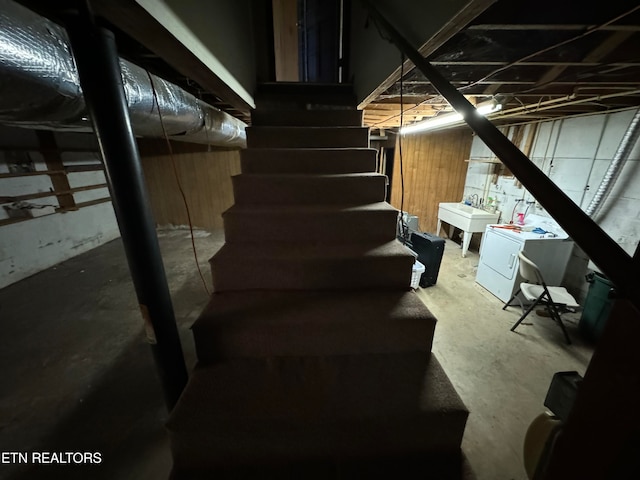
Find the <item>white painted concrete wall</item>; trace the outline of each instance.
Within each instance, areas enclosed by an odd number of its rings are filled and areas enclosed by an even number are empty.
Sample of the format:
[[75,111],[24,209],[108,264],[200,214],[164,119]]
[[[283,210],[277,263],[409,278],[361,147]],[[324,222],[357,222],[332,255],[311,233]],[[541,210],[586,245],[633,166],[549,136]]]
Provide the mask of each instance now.
[[[56,213],[11,224],[0,226],[0,289],[70,258],[119,237],[119,232],[111,202],[107,202],[64,213]],[[50,178],[45,175],[4,178],[0,178],[0,196],[9,196],[48,191],[52,189]],[[26,129],[11,129],[3,126],[0,130],[0,146],[15,145],[29,147],[38,145],[34,132]],[[71,187],[106,183],[104,172],[72,172],[67,176]],[[84,135],[56,134],[57,143],[64,148],[73,146],[84,147],[96,144],[93,139]],[[96,153],[62,153],[64,165],[100,163]],[[103,188],[73,194],[77,203],[110,196],[108,190]],[[27,200],[34,204],[58,206],[56,196]],[[29,152],[37,171],[47,170],[41,154]],[[8,153],[0,149],[0,173],[9,172],[6,160]],[[9,218],[4,208],[0,208],[0,219]]]
[[[546,174],[578,205],[584,210],[589,204],[636,111],[636,109],[607,114],[577,117],[541,123],[538,128],[530,157],[535,164]],[[640,140],[635,146],[614,188],[595,220],[610,236],[628,252],[632,255],[640,239]],[[464,197],[475,193],[481,198],[493,197],[499,201],[503,222],[511,220],[512,212],[524,212],[527,207],[526,201],[536,201],[526,189],[518,186],[514,177],[499,177],[496,184],[492,183],[493,164],[472,161],[469,165],[464,192]],[[588,268],[588,257],[576,248],[564,282],[580,296],[586,295],[587,285],[583,277]],[[493,154],[477,136],[473,139],[470,156],[473,161],[494,158]],[[538,203],[529,205],[528,213],[548,214]],[[516,199],[525,199],[522,203],[516,204]]]

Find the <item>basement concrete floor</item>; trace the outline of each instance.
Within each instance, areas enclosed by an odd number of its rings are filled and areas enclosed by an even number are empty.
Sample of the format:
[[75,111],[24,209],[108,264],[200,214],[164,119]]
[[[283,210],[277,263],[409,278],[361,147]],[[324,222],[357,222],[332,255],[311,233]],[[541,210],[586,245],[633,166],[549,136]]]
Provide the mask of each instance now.
[[[8,287],[0,291],[0,315],[2,330],[0,337],[0,452],[5,452],[0,461],[0,480],[68,479],[151,480],[167,478],[172,464],[163,425],[167,415],[149,347],[145,342],[142,323],[120,240],[116,240]],[[543,401],[554,372],[574,370],[583,375],[593,349],[582,341],[577,330],[578,313],[565,316],[575,345],[565,346],[558,327],[547,318],[531,317],[513,334],[508,329],[518,317],[518,308],[501,311],[502,303],[474,282],[479,253],[472,251],[463,259],[458,245],[448,239],[437,285],[417,292],[439,320],[433,347],[436,354],[471,412],[462,446],[479,480],[526,479],[522,462],[522,441],[530,421],[544,410]],[[189,327],[207,302],[207,295],[195,267],[188,230],[160,230],[160,243],[188,368],[196,363]],[[100,452],[100,464],[64,465],[10,462],[6,452],[47,452]],[[207,260],[224,243],[221,229],[211,232],[197,231],[195,240],[206,282],[211,284]]]

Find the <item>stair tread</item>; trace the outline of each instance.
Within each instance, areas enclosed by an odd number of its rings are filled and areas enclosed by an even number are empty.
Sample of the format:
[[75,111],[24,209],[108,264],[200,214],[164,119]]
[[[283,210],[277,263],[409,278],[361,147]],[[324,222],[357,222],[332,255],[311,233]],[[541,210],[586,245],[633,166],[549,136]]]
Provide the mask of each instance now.
[[245,356],[295,355],[318,355],[358,353],[385,353],[401,351],[430,351],[436,319],[414,292],[365,290],[341,292],[304,291],[252,291],[215,293],[202,313],[192,327],[199,360]]
[[421,352],[402,353],[232,359],[218,364],[196,367],[167,424],[177,465],[185,464],[193,467],[214,466],[219,463],[312,458],[339,458],[344,456],[456,450],[460,445],[468,411],[433,354]]

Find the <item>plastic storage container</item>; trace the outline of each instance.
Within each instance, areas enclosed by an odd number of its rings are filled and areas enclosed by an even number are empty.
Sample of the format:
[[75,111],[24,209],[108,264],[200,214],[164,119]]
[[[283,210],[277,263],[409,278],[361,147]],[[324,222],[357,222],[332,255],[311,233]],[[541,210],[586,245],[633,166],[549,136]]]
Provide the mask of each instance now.
[[613,284],[603,275],[597,272],[594,272],[587,275],[586,279],[590,284],[586,299],[585,300],[582,313],[579,324],[579,328],[582,334],[590,341],[595,342],[600,338],[603,329],[609,316],[615,297],[615,292]]
[[418,288],[422,274],[425,272],[426,268],[422,263],[416,260],[413,266],[411,281],[411,288],[416,289]]

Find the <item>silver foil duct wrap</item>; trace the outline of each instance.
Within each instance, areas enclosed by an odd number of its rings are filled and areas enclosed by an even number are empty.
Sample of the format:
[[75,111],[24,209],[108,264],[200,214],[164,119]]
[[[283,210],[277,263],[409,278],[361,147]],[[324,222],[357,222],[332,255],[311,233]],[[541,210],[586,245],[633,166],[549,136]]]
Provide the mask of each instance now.
[[[77,71],[66,32],[63,28],[10,0],[0,0],[0,124],[31,128],[88,132],[92,127],[84,101]],[[149,73],[143,68],[121,59],[120,66],[133,129],[138,137],[162,137],[166,134],[171,139],[190,142],[241,148],[246,146],[245,123],[203,102],[181,88]]]

